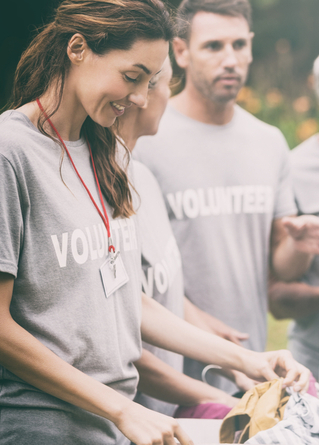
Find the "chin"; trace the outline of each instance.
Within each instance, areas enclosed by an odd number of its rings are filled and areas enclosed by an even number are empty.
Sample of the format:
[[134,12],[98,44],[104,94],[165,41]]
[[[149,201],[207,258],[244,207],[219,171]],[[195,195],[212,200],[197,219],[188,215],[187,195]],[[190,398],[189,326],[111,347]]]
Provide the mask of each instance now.
[[159,127],[160,122],[162,115],[161,116],[159,119],[155,120],[154,119],[153,125],[150,125],[148,134],[151,136],[155,135],[156,134],[157,134]]
[[115,122],[116,121],[116,117],[112,117],[112,118],[104,116],[100,117],[102,116],[96,117],[94,118],[90,116],[93,121],[99,125],[103,127],[108,128],[112,126]]
[[146,130],[143,134],[143,136],[153,136],[157,134],[158,130],[158,126],[153,128],[151,127],[150,127],[147,129]]
[[215,95],[213,99],[218,102],[223,103],[227,103],[236,99],[238,94],[238,90],[236,91],[230,91],[218,94]]
[[152,136],[157,134],[158,130],[158,126],[157,126],[153,128],[148,129],[150,130],[149,131],[148,135]]
[[[159,123],[154,123],[152,124],[145,122],[143,126],[142,124],[140,127],[141,129],[139,133],[140,133],[140,136],[138,137],[147,136],[153,136],[157,133],[159,125]],[[139,128],[139,125],[138,126]]]

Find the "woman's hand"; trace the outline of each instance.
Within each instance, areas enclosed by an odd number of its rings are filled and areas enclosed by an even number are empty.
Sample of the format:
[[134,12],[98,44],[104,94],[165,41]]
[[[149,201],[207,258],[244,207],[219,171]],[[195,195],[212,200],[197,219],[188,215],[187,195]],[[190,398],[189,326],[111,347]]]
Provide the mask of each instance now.
[[148,409],[134,402],[129,401],[123,408],[120,415],[118,417],[114,422],[121,432],[136,445],[176,445],[177,443],[174,438],[177,438],[181,445],[193,445],[192,441],[182,429],[177,420],[172,418]]
[[238,371],[233,371],[235,384],[237,385],[239,389],[243,391],[247,391],[254,387],[258,382],[250,378],[243,373]]
[[248,350],[245,358],[244,356],[244,367],[243,369],[247,376],[258,381],[272,380],[276,378],[283,377],[284,379],[283,383],[285,387],[293,386],[294,391],[305,393],[308,389],[309,384],[310,372],[307,368],[295,361],[289,350],[280,350],[276,351],[273,351],[261,353],[256,353]]
[[236,344],[242,347],[241,341],[249,339],[249,334],[240,332],[233,328],[225,324],[225,323],[209,314],[203,311],[195,305],[186,297],[184,297],[184,319],[189,323],[201,329],[219,336]]

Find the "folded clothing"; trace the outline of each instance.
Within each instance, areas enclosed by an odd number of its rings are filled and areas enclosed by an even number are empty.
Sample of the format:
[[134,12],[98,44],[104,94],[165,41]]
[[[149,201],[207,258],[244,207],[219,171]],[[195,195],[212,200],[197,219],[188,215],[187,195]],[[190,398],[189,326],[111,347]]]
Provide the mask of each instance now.
[[290,398],[283,387],[283,377],[269,382],[265,382],[255,386],[245,393],[245,394],[239,402],[224,419],[220,429],[220,443],[234,443],[236,435],[236,443],[244,443],[250,438],[254,436],[259,432],[272,427],[282,420],[286,404]]
[[293,391],[290,387],[286,390],[291,395],[284,412],[283,420],[272,428],[260,432],[256,435],[245,442],[245,444],[268,444],[313,445],[319,445],[319,399],[308,394],[302,395]]

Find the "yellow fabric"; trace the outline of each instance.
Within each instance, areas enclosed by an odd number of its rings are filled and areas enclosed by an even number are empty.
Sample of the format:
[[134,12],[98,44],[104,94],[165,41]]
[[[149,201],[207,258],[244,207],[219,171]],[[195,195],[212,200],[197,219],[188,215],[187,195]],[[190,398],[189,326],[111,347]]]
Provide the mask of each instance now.
[[283,419],[284,410],[289,398],[286,394],[285,389],[282,388],[283,380],[282,378],[269,382],[262,383],[247,391],[239,402],[230,412],[226,417],[223,422],[220,429],[220,443],[233,443],[236,431],[242,430],[241,436],[236,443],[243,443],[247,440],[255,435],[259,432],[270,428],[276,425],[279,421]]

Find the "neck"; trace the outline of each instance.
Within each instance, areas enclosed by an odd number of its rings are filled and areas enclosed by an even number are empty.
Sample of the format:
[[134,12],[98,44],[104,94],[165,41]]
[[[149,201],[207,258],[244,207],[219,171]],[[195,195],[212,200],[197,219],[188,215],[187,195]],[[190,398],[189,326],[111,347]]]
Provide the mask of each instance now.
[[204,98],[196,88],[186,85],[185,89],[180,93],[172,98],[170,101],[171,105],[179,112],[193,119],[207,124],[218,125],[224,125],[230,122],[234,114],[235,98],[227,102],[214,102]]
[[124,140],[126,146],[131,153],[132,153],[133,150],[136,144],[138,138],[136,137],[127,137],[122,139]]
[[130,152],[132,152],[140,135],[141,134],[138,134],[136,130],[138,127],[135,117],[136,116],[131,115],[127,117],[125,116],[120,118],[119,121],[120,122],[119,127],[119,134],[121,138],[122,138]]
[[[63,140],[70,141],[79,140],[81,128],[87,116],[87,114],[77,98],[73,90],[68,87],[68,78],[65,84],[61,102],[58,109],[50,119]],[[43,107],[49,114],[52,109],[52,104],[56,104],[56,95],[52,88],[39,98]],[[50,128],[45,128],[51,133],[54,131]]]

